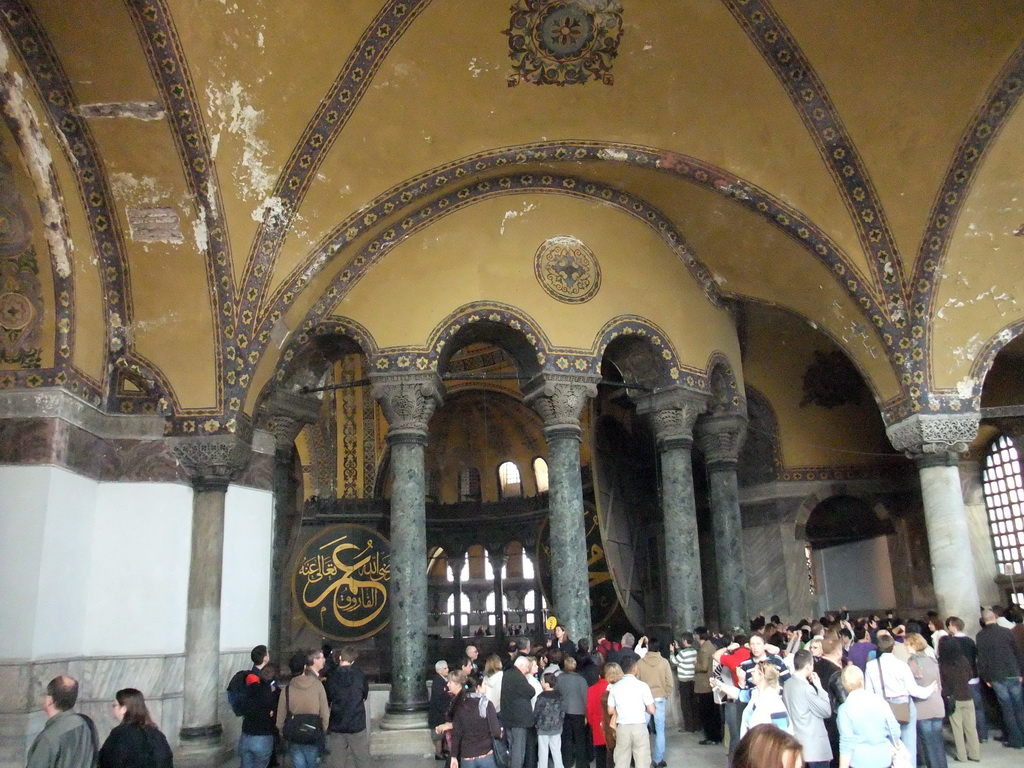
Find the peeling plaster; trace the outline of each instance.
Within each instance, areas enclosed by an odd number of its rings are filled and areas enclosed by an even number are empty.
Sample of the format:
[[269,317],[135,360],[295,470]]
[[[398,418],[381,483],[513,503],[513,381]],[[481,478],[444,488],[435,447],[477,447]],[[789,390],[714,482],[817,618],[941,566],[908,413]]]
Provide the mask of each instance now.
[[262,203],[252,212],[251,216],[253,220],[261,223],[265,223],[268,228],[274,229],[288,222],[290,210],[289,205],[283,198],[276,196],[272,196],[264,199]]
[[[25,85],[20,74],[8,72],[9,54],[5,43],[0,38],[0,101],[7,116],[15,123],[16,137],[33,182],[41,211],[45,238],[59,275],[64,278],[71,276],[71,262],[74,246],[68,233],[62,211],[62,197],[56,183],[56,172],[33,108],[24,95]],[[63,138],[62,133],[57,130],[56,135]]]
[[164,109],[159,103],[152,101],[139,101],[137,102],[116,102],[87,104],[79,105],[78,110],[79,115],[86,118],[130,118],[145,121],[154,121],[163,119],[167,115]]
[[211,130],[211,156],[215,158],[219,143],[221,130],[239,136],[243,142],[241,162],[232,169],[232,176],[238,184],[239,195],[245,200],[266,199],[273,188],[277,173],[266,166],[265,158],[269,150],[267,141],[259,137],[258,130],[265,120],[264,113],[250,104],[248,95],[239,81],[235,80],[226,91],[212,84],[207,87],[207,94],[211,107],[211,120],[219,121],[218,130]]
[[532,203],[524,203],[521,211],[509,210],[504,214],[500,228],[500,234],[505,234],[505,224],[511,220],[514,220],[515,218],[524,216],[528,213],[536,208],[536,205]]
[[145,205],[154,205],[165,201],[170,195],[169,191],[159,188],[156,177],[146,176],[137,177],[129,172],[112,172],[109,177],[112,193],[127,204],[140,206]]
[[622,162],[628,162],[630,158],[627,151],[606,148],[598,151],[598,158],[604,160],[612,160]]
[[978,380],[972,377],[966,377],[958,382],[957,381],[956,387],[958,394],[961,399],[967,399],[972,397],[977,390],[979,385]]
[[480,73],[484,71],[482,67],[477,66],[477,60],[474,56],[469,63],[468,68],[474,78],[478,77]]
[[206,254],[208,245],[208,228],[204,216],[197,216],[193,222],[193,234],[199,254]]

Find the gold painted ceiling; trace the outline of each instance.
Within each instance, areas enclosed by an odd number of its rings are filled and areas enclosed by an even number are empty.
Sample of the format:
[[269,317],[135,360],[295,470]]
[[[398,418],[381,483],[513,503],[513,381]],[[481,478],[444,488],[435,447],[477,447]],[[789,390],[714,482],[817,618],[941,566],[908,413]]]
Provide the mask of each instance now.
[[[774,306],[801,317],[840,346],[863,374],[890,423],[916,411],[975,410],[993,357],[1021,330],[1024,188],[1024,3],[1011,0],[775,0],[393,0],[0,0],[0,96],[3,106],[0,218],[0,388],[63,387],[110,411],[164,413],[171,433],[237,431],[305,336],[318,327],[356,328],[367,345],[377,326],[408,332],[403,344],[421,350],[452,308],[408,313],[419,322],[402,325],[402,303],[440,304],[455,281],[484,303],[504,289],[516,307],[518,270],[532,270],[532,249],[521,264],[499,242],[539,217],[515,248],[566,232],[574,215],[600,237],[608,309],[627,314],[648,283],[681,299],[677,327],[709,325],[699,350],[719,348],[722,301]],[[592,333],[572,310],[552,307],[543,326],[555,346]],[[629,275],[637,235],[619,220],[649,227],[664,253]],[[399,346],[369,350],[381,370],[409,358]],[[675,338],[682,366],[701,371],[708,359]],[[447,252],[460,254],[450,273],[420,268]],[[497,199],[505,215],[498,223],[484,203]],[[530,293],[519,309],[543,306]]]

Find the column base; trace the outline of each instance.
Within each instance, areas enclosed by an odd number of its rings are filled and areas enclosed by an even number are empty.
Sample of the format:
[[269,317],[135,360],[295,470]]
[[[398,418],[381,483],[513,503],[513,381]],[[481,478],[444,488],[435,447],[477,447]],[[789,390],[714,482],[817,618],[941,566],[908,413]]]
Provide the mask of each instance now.
[[[212,735],[213,725],[207,729],[194,728],[182,729],[180,736],[180,743],[174,754],[175,765],[179,768],[218,768],[228,761],[234,751],[232,746],[225,745],[219,724],[216,727],[216,735]],[[207,730],[207,735],[201,734],[202,730]]]
[[383,730],[383,723],[382,730],[372,729],[370,736],[370,749],[372,757],[411,756],[417,756],[423,758],[429,758],[434,752],[434,747],[430,735],[430,730],[426,728],[417,728],[398,730]]
[[390,704],[379,725],[382,731],[408,731],[421,729],[429,734],[427,727],[427,712],[423,710],[403,711],[391,711]]

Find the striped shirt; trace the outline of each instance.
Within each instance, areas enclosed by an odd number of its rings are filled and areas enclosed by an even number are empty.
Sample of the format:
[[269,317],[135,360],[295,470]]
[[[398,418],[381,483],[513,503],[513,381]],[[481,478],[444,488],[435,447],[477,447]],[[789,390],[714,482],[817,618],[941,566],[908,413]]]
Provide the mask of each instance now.
[[680,648],[670,656],[670,660],[676,669],[676,675],[679,682],[689,682],[694,680],[695,672],[695,666],[698,650],[692,646]]

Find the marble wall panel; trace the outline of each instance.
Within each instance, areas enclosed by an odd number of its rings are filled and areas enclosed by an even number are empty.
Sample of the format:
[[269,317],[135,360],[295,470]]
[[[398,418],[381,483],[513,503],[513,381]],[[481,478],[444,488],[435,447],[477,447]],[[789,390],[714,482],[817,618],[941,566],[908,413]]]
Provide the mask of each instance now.
[[36,704],[32,698],[32,671],[30,665],[23,663],[5,663],[0,665],[0,714],[7,714],[24,713],[32,709]]
[[779,525],[743,528],[744,563],[747,580],[747,599],[749,611],[754,614],[762,610],[766,616],[777,614],[785,619],[790,612],[783,548]]

